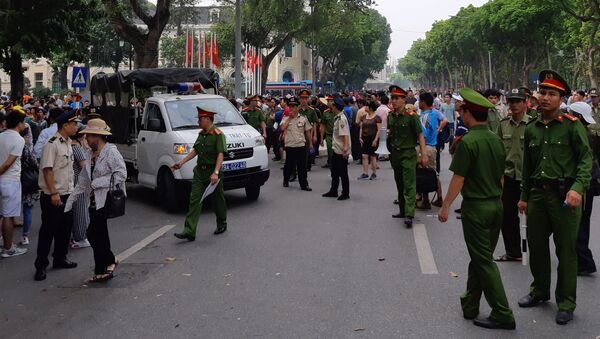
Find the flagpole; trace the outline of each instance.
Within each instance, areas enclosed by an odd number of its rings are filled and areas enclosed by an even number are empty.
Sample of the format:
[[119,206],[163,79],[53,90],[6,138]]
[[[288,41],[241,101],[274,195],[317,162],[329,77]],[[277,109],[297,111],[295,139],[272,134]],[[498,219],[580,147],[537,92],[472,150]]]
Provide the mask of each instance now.
[[194,30],[192,27],[191,33],[192,31],[192,35],[190,40],[191,42],[191,49],[190,68],[193,67],[194,61],[194,38],[195,40],[194,34]]
[[187,61],[188,53],[187,55],[188,49],[188,32],[186,28],[185,43],[184,58],[183,67],[187,67]]
[[201,68],[201,36],[202,32],[199,28],[198,33],[198,68]]

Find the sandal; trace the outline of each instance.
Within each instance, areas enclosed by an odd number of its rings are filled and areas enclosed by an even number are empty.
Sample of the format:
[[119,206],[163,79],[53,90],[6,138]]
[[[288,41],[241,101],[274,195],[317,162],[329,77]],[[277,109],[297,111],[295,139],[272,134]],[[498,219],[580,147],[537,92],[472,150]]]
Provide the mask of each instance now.
[[510,261],[518,262],[522,261],[522,258],[520,257],[514,257],[507,255],[509,254],[504,254],[504,255],[494,258],[494,261],[499,262],[512,262]]
[[112,273],[107,273],[103,274],[95,275],[86,282],[90,283],[96,283],[105,282],[113,278],[114,277]]
[[114,264],[109,265],[109,267],[112,266],[114,267],[112,269],[108,269],[107,267],[106,272],[107,274],[111,274],[111,276],[114,272],[119,263],[119,261],[115,259],[115,260]]

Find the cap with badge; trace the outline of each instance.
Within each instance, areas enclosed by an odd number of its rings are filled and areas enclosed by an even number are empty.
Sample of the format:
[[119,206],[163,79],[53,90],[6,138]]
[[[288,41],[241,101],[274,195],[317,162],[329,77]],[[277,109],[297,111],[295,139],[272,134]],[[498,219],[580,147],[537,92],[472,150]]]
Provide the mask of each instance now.
[[527,94],[524,87],[519,87],[521,88],[515,88],[509,91],[509,92],[506,96],[507,100],[515,99],[518,100],[526,100]]
[[406,97],[407,93],[405,90],[398,86],[394,85],[393,85],[389,87],[389,89],[390,95],[393,97]]
[[60,125],[63,124],[71,122],[80,122],[80,121],[77,116],[75,111],[64,111],[61,115],[56,118],[56,123]]
[[589,124],[596,124],[596,122],[592,115],[592,109],[590,105],[584,102],[576,102],[571,104],[568,108],[571,112],[576,113],[581,115],[585,121]]
[[468,109],[471,111],[481,113],[487,113],[490,109],[495,107],[491,102],[482,95],[476,91],[470,88],[463,88],[458,92],[463,99],[463,107]]
[[289,97],[287,100],[287,105],[290,106],[295,106],[299,105],[298,99],[295,97]]
[[557,90],[563,95],[571,93],[571,89],[567,83],[557,72],[550,70],[544,70],[540,72],[539,77],[540,84],[539,85],[540,88],[548,88],[552,89]]
[[214,112],[208,111],[203,109],[199,107],[195,107],[197,108],[198,116],[199,118],[206,117],[213,119],[215,114]]
[[522,90],[527,94],[525,95],[531,96],[533,94],[531,90],[527,87],[526,86],[522,86],[518,88],[520,89],[518,90]]
[[311,94],[311,92],[307,90],[301,90],[299,93],[298,97],[301,98],[309,98]]
[[345,106],[345,102],[344,101],[341,97],[337,96],[338,97],[333,98],[333,105],[339,110],[343,110]]
[[591,97],[597,97],[599,96],[598,91],[596,88],[592,88],[591,90],[590,88],[588,95]]

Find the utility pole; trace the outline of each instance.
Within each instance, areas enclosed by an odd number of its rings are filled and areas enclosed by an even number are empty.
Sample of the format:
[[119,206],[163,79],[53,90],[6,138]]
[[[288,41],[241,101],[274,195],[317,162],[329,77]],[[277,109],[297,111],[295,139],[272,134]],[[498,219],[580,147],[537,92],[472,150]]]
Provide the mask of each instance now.
[[489,88],[493,88],[492,71],[491,53],[491,51],[488,51],[489,70]]
[[236,16],[235,39],[235,87],[234,94],[236,98],[241,98],[241,82],[242,78],[241,53],[241,0],[236,0]]

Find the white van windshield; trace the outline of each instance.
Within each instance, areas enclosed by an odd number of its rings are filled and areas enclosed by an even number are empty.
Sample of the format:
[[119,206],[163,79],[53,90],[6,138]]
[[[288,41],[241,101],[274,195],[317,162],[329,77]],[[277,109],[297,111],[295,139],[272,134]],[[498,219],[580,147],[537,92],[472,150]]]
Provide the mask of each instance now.
[[214,120],[215,126],[242,125],[246,125],[245,121],[238,111],[229,101],[224,98],[213,98],[211,99],[183,100],[173,101],[169,101],[165,103],[166,110],[173,130],[191,129],[195,129],[199,128],[198,124],[197,111],[196,106],[204,110],[216,113]]

